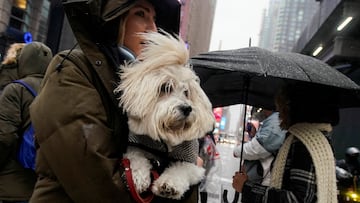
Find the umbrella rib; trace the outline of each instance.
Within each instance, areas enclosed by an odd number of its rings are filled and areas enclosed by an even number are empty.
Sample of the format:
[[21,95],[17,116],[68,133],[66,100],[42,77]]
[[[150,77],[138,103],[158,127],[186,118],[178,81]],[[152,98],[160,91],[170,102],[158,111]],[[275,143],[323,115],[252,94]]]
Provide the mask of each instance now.
[[301,65],[298,65],[300,64],[296,61],[294,61],[294,62],[298,68],[302,71],[307,78],[309,82],[313,82],[309,74],[303,69]]
[[[274,96],[280,88],[287,86],[301,91],[306,90],[308,95],[312,94],[317,99],[327,101],[341,108],[356,107],[360,106],[360,86],[335,69],[327,64],[313,57],[291,52],[274,52],[264,49],[253,47],[233,50],[226,50],[210,52],[193,57],[190,62],[193,68],[200,78],[201,84],[213,105],[218,107],[219,106],[243,103],[254,106],[261,106],[274,109]],[[248,98],[244,101],[243,77],[250,77],[251,82],[249,87]]]

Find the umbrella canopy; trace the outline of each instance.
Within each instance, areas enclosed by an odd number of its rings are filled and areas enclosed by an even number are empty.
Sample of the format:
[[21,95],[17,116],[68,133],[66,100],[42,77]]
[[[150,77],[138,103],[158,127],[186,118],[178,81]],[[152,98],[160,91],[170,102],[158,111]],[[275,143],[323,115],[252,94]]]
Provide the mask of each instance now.
[[[274,100],[274,96],[284,87],[291,87],[291,93],[299,104],[305,104],[310,105],[314,103],[334,106],[339,108],[360,106],[360,87],[350,79],[340,72],[323,62],[312,57],[295,53],[287,53],[273,52],[263,49],[254,47],[240,49],[208,52],[193,57],[190,62],[200,79],[201,85],[214,107],[225,106],[236,104],[248,104],[257,107],[262,107],[268,109],[275,109]],[[223,194],[224,202],[229,202],[227,199],[227,191],[225,190]],[[240,193],[236,192],[233,202],[237,202]],[[240,172],[241,167],[243,151],[241,152],[240,159]],[[242,145],[244,142],[244,134],[243,132]],[[245,127],[245,115],[243,122]]]
[[312,57],[296,53],[288,53],[274,52],[256,47],[249,47],[233,50],[215,51],[201,54],[196,56],[191,59],[191,63],[195,71],[200,78],[201,85],[214,107],[225,106],[239,103],[270,109],[275,109],[274,100],[275,94],[284,86],[290,86],[294,87],[305,101],[320,101],[340,108],[360,106],[360,87],[345,75],[323,62]]

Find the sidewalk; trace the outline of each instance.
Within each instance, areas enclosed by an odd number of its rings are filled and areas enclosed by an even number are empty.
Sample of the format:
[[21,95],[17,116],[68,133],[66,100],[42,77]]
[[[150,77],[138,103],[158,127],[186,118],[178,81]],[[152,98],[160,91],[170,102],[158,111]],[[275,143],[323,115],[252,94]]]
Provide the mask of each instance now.
[[[223,197],[222,199],[223,191],[226,189],[228,192],[227,198],[228,198],[229,203],[232,203],[234,196],[235,191],[232,187],[232,177],[234,174],[239,168],[239,159],[233,157],[233,149],[235,146],[234,144],[218,143],[216,144],[218,150],[219,150],[221,162],[221,169],[219,172],[219,179],[217,184],[218,184],[217,192],[213,192],[208,194],[208,199],[207,203],[223,203]],[[238,202],[240,203],[241,196],[241,194]]]

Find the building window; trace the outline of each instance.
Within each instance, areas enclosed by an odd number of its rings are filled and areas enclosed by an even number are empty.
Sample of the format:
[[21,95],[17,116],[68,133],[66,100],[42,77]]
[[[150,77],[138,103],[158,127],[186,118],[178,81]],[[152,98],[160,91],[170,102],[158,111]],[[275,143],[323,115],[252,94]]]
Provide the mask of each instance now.
[[15,28],[19,30],[21,30],[25,13],[25,10],[23,10],[17,7],[12,7],[11,12],[11,16],[9,24],[9,26]]
[[44,1],[42,6],[41,13],[39,20],[39,26],[37,38],[38,41],[45,42],[47,33],[48,23],[48,17],[49,13],[50,3],[49,1]]
[[26,0],[13,0],[13,6],[11,10],[11,16],[9,24],[10,27],[20,30],[22,30],[22,29],[24,22],[24,18],[26,14],[27,2]]
[[27,1],[25,0],[14,0],[13,2],[13,6],[14,6],[20,9],[25,10],[27,6]]
[[298,19],[297,20],[301,22],[303,21],[304,11],[303,10],[299,10],[298,13]]

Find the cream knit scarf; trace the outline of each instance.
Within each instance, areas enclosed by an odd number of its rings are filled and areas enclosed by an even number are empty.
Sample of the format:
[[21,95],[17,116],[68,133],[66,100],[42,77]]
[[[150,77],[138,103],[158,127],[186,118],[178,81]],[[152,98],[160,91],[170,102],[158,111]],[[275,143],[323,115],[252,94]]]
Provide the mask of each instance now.
[[290,134],[286,139],[280,149],[273,166],[270,186],[279,189],[282,187],[282,181],[285,165],[290,147],[295,135],[306,147],[310,154],[315,167],[315,171],[317,188],[317,203],[333,203],[337,202],[337,188],[336,184],[335,161],[331,147],[326,138],[321,131],[330,132],[332,129],[330,124],[299,123],[291,126],[289,130]]

